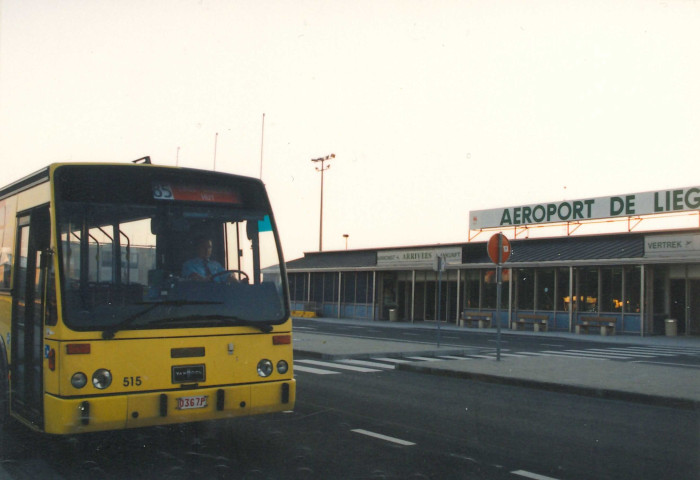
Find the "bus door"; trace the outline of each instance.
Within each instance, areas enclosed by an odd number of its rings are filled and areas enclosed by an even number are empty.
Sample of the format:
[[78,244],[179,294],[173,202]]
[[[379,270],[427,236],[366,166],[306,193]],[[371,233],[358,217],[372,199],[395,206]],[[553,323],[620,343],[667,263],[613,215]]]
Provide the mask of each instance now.
[[18,217],[18,222],[14,272],[13,305],[11,343],[11,406],[13,411],[40,428],[43,427],[42,321],[44,309],[43,303],[46,266],[50,257],[45,253],[49,246],[49,236],[50,228],[48,208],[44,207]]

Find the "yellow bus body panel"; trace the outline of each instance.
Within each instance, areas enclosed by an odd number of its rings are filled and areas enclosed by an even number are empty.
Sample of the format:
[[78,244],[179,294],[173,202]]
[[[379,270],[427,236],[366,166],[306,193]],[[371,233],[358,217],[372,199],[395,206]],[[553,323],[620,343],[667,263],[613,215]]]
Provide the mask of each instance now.
[[[228,418],[289,410],[293,409],[296,396],[291,343],[274,345],[273,336],[292,336],[290,331],[267,333],[231,334],[230,327],[179,331],[163,330],[159,338],[118,338],[105,341],[92,332],[92,339],[66,340],[45,339],[46,350],[55,354],[55,368],[51,370],[48,357],[44,359],[45,413],[44,429],[47,433],[66,434]],[[179,383],[173,378],[173,367],[204,367],[204,380]],[[207,396],[207,405],[203,408],[177,410],[177,397]],[[92,382],[93,375],[99,368],[111,372],[112,383],[106,389],[98,389]],[[256,367],[261,359],[269,359],[275,368],[269,377],[260,377]],[[83,388],[75,388],[71,383],[71,377],[80,371],[88,380]],[[68,347],[89,345],[89,353],[67,354]],[[276,367],[280,360],[287,362],[288,371],[280,375]],[[139,331],[127,331],[120,335],[139,335]],[[219,395],[223,395],[223,409],[217,405]],[[161,394],[166,396],[165,411],[161,405]],[[87,402],[88,413],[84,413],[83,402]],[[188,336],[171,337],[175,333]]]
[[[172,366],[204,366],[205,380],[194,382],[201,386],[243,384],[291,378],[292,362],[292,344],[273,345],[272,338],[276,334],[229,335],[115,340],[96,340],[72,342],[46,341],[46,345],[56,350],[56,370],[45,369],[45,382],[46,392],[60,396],[79,396],[176,389],[181,387],[172,380]],[[258,361],[268,359],[275,365],[282,359],[289,365],[289,371],[283,375],[275,373],[264,379],[257,374]],[[111,373],[112,383],[107,389],[101,390],[95,387],[90,380],[97,369],[107,369]],[[88,385],[80,389],[73,387],[70,382],[72,375],[78,372],[84,373],[88,379]],[[67,345],[90,344],[90,354],[66,354]],[[288,332],[281,335],[292,335]]]
[[[191,390],[183,390],[139,394],[69,399],[55,397],[51,395],[45,395],[45,409],[52,414],[47,415],[44,428],[45,432],[53,434],[75,434],[98,431],[111,430],[232,418],[236,417],[284,411],[292,409],[295,401],[295,379],[266,383]],[[177,398],[194,395],[207,397],[207,406],[203,408],[177,410]],[[217,399],[218,391],[222,391],[224,400],[222,410],[217,409]],[[281,402],[283,388],[288,388],[289,402],[285,403]],[[161,395],[166,395],[166,410],[161,410]],[[87,414],[83,414],[85,401],[88,406]]]
[[90,408],[89,415],[98,420],[87,425],[82,425],[80,408],[84,399],[64,399],[55,397],[51,395],[44,395],[44,408],[46,413],[44,424],[44,432],[55,434],[71,434],[102,430],[120,430],[126,427],[127,396],[101,397],[89,400]]

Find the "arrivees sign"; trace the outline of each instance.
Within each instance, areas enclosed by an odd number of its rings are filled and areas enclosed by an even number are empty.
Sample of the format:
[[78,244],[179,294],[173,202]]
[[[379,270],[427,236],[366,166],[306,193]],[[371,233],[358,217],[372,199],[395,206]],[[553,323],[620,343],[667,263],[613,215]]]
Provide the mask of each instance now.
[[470,211],[470,230],[476,230],[485,228],[504,227],[608,218],[656,214],[700,209],[700,186],[614,196],[538,204],[495,209]]

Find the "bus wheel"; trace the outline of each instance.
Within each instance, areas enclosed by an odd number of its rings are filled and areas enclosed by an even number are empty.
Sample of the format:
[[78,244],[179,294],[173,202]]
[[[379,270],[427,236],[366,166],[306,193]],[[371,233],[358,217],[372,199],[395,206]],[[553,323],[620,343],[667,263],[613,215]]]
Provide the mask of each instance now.
[[0,367],[0,431],[4,431],[6,428],[10,420],[9,409],[9,386],[8,373],[6,368],[4,365]]
[[8,458],[12,449],[12,445],[10,428],[9,401],[9,383],[7,374],[7,370],[4,365],[0,365],[0,459]]

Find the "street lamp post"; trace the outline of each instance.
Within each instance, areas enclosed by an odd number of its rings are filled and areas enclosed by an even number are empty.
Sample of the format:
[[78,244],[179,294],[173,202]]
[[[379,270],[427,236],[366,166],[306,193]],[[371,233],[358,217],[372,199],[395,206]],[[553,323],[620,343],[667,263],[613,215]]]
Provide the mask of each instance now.
[[335,158],[335,154],[331,154],[324,157],[313,159],[310,161],[315,162],[321,162],[321,167],[316,167],[316,170],[321,172],[321,183],[320,206],[320,216],[319,239],[319,251],[322,251],[322,240],[323,218],[323,195],[324,175],[324,171],[330,168],[330,164],[325,167],[325,162]]
[[343,234],[343,236],[345,239],[345,249],[348,250],[348,240],[349,234]]

